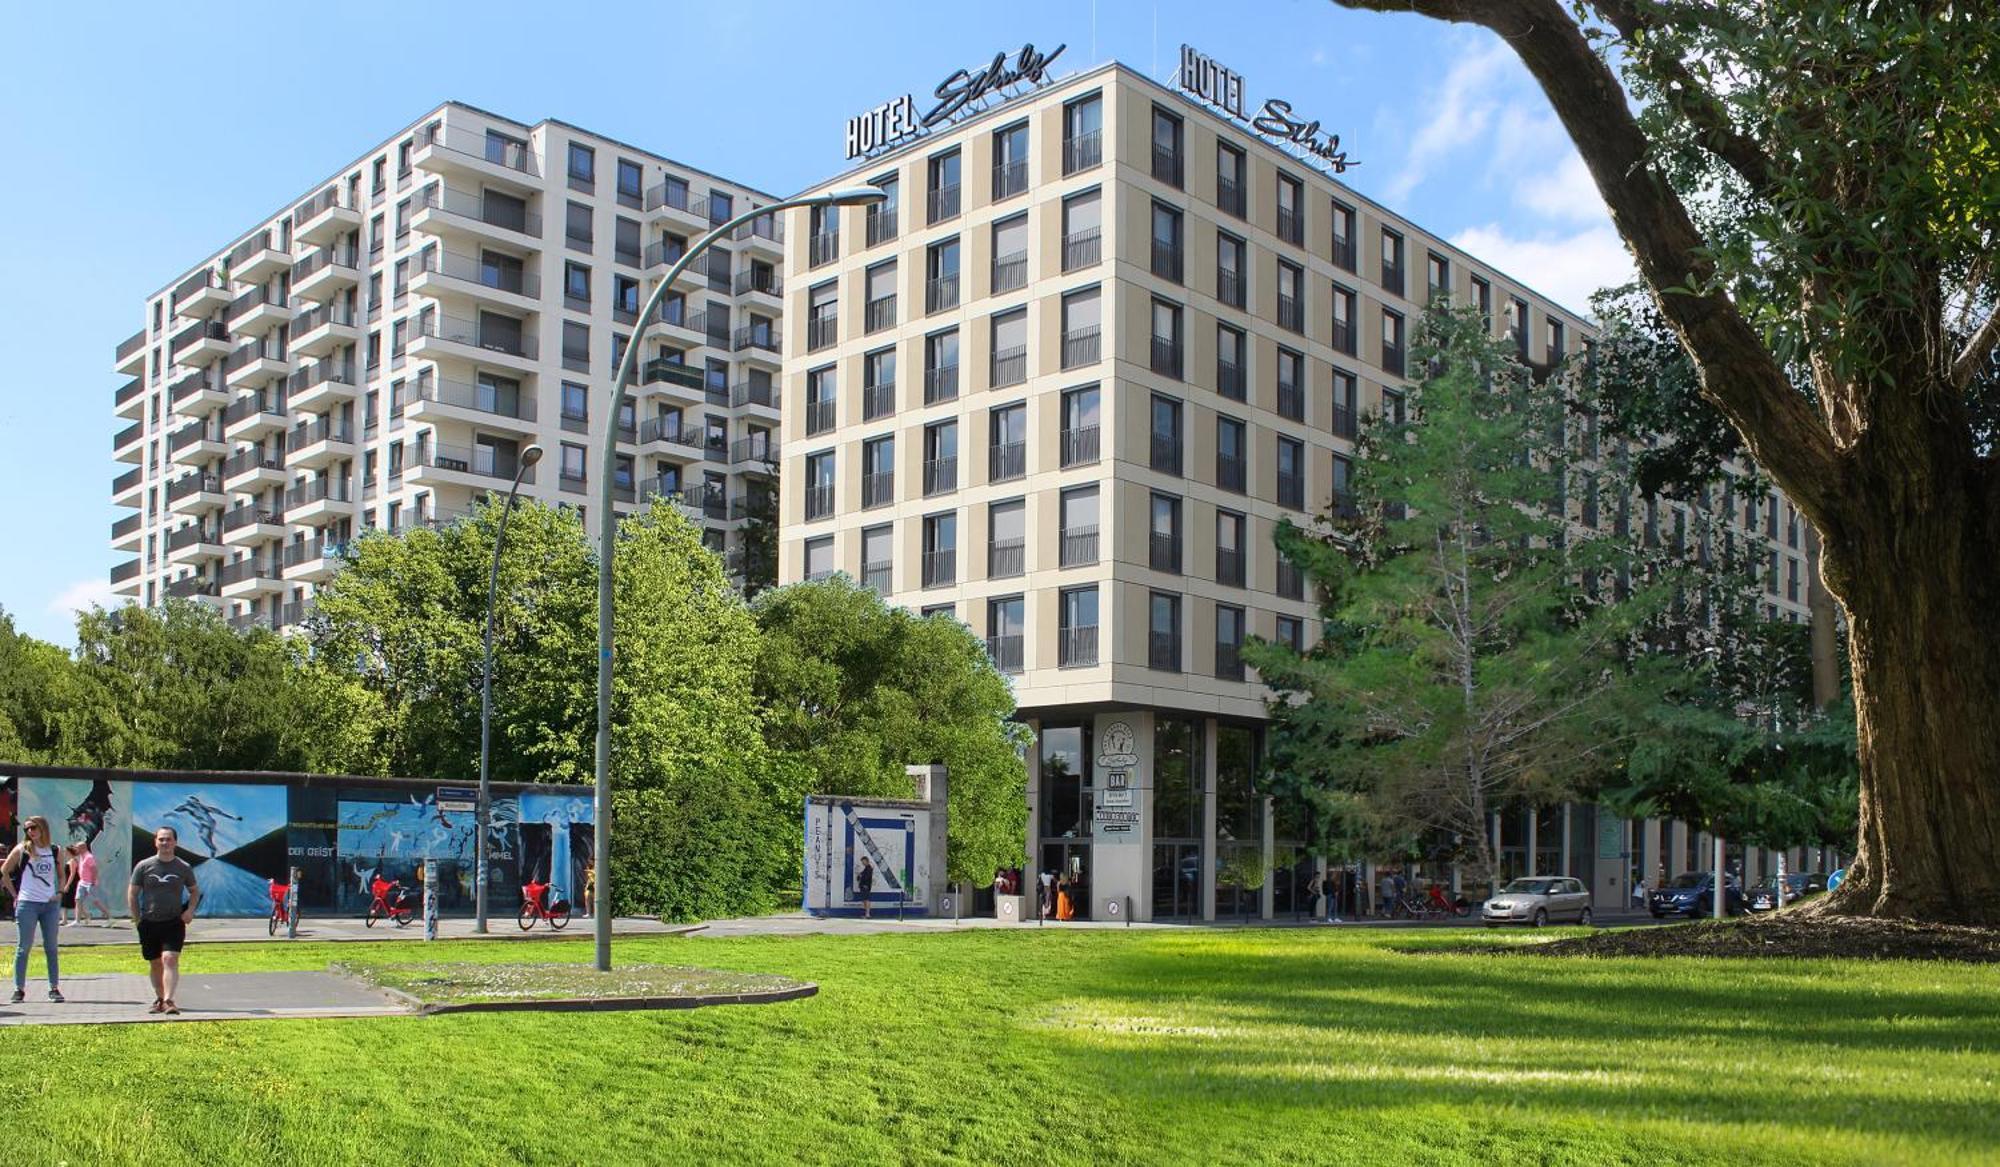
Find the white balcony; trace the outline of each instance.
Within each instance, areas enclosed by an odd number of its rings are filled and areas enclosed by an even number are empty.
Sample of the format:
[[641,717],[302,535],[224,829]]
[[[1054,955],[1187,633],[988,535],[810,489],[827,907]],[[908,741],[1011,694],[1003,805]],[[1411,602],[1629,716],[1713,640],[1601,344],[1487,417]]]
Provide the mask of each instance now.
[[114,368],[119,374],[136,377],[143,375],[146,367],[148,348],[146,331],[142,330],[118,344],[116,351]]
[[418,197],[410,223],[412,229],[447,241],[473,245],[495,243],[504,247],[537,251],[541,248],[541,217],[536,213],[525,209],[525,201],[470,193],[447,186],[426,188]]
[[279,567],[259,557],[253,560],[239,561],[222,565],[220,573],[220,596],[225,599],[252,599],[266,595],[281,593],[286,585]]
[[289,423],[282,407],[253,397],[240,400],[226,409],[224,414],[225,438],[232,442],[256,442],[271,434],[282,432]]
[[261,338],[281,325],[289,323],[294,312],[290,306],[270,299],[260,286],[232,301],[227,317],[229,330],[239,339],[247,337]]
[[526,144],[463,127],[446,125],[419,132],[411,162],[416,168],[446,177],[505,185],[526,195],[540,190],[540,158]]
[[286,521],[291,524],[321,528],[340,519],[353,519],[359,513],[346,477],[334,479],[323,478],[293,487],[287,492]]
[[224,325],[218,321],[200,321],[187,327],[175,335],[170,345],[175,363],[192,368],[203,368],[219,359],[225,358],[235,349],[235,344],[228,336]]
[[203,271],[177,289],[174,295],[174,316],[187,322],[203,319],[232,303],[233,296],[230,288],[219,281],[212,272]]
[[352,426],[323,418],[309,425],[292,429],[287,435],[286,466],[291,469],[319,469],[340,459],[353,457],[357,449]]
[[223,486],[232,493],[254,493],[272,486],[283,486],[290,480],[282,455],[253,448],[239,451],[225,461],[222,471]]
[[113,448],[115,461],[135,464],[142,462],[145,457],[145,446],[146,428],[142,421],[137,421],[126,427],[114,436]]
[[434,315],[420,323],[419,330],[409,337],[407,351],[411,358],[454,361],[530,374],[538,371],[538,345],[535,335],[524,330],[519,336],[482,326],[464,318]]
[[241,389],[261,386],[275,378],[283,378],[291,372],[291,361],[264,351],[259,343],[239,350],[231,355],[225,365],[225,381],[230,389]]
[[338,186],[329,186],[318,195],[297,207],[294,212],[294,239],[304,244],[321,246],[329,244],[343,235],[360,227],[363,216],[358,209],[343,205]]
[[441,378],[420,381],[410,388],[411,396],[404,404],[404,416],[411,421],[446,422],[472,425],[484,430],[501,430],[531,438],[540,433],[536,423],[537,410],[531,385],[505,390],[490,384],[477,384]]
[[426,256],[427,265],[413,274],[409,285],[410,291],[453,303],[452,310],[474,313],[481,307],[495,307],[513,314],[525,315],[541,311],[539,278],[536,273],[495,267],[456,252],[432,250]]
[[315,305],[293,317],[290,350],[295,357],[321,358],[346,345],[356,345],[360,342],[361,330],[351,313],[342,305]]
[[316,363],[306,365],[291,374],[286,384],[288,406],[293,412],[323,413],[340,403],[354,400],[358,394],[358,373],[353,365],[335,360],[323,360]]
[[168,509],[174,514],[193,517],[221,510],[226,504],[226,496],[219,476],[203,473],[186,477],[169,484],[166,492]]
[[226,513],[222,521],[222,539],[225,545],[232,546],[252,545],[285,537],[286,530],[282,517],[275,513],[255,508],[240,506]]
[[169,437],[170,452],[169,459],[177,465],[191,467],[203,466],[229,453],[230,444],[216,433],[209,423],[199,423],[201,428],[192,438],[180,439],[182,444],[174,447],[175,437]]
[[169,563],[178,566],[195,566],[222,559],[227,553],[218,533],[198,527],[191,527],[169,534],[167,556]]
[[326,541],[322,536],[308,541],[287,546],[284,553],[285,575],[288,580],[318,583],[330,578],[343,566],[344,544]]
[[319,248],[292,266],[292,294],[296,298],[330,303],[338,293],[358,284],[360,275],[355,256],[328,248]]
[[232,280],[243,283],[257,284],[292,266],[292,256],[271,246],[268,238],[246,251],[240,260],[233,256],[229,275]]

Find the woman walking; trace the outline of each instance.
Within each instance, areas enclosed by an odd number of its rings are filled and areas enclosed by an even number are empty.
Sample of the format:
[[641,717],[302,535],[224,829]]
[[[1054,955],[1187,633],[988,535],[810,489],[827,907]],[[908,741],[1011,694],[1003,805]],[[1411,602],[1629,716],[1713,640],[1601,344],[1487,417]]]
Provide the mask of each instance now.
[[45,817],[36,814],[25,821],[25,841],[13,847],[0,867],[0,885],[15,897],[18,938],[12,1003],[24,1002],[27,966],[36,928],[41,930],[49,983],[48,1000],[62,1003],[59,982],[58,932],[61,918],[61,890],[70,879],[70,867],[65,852],[52,844],[49,825]]
[[115,918],[98,883],[98,862],[91,849],[91,844],[87,839],[73,846],[76,885],[74,925],[90,922],[92,904],[102,913],[106,924],[111,924]]

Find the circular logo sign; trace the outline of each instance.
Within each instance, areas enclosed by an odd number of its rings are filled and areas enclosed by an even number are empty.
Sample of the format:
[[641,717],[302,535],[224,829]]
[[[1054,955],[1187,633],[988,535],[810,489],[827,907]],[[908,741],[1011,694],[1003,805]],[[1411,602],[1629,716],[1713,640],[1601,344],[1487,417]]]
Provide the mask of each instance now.
[[1120,914],[1121,906],[1116,899],[1107,902],[1106,911],[1108,916],[1115,917]]
[[1107,767],[1137,765],[1135,737],[1129,724],[1118,720],[1105,726],[1099,738],[1099,765]]
[[1829,892],[1837,889],[1845,880],[1845,868],[1840,868],[1829,874],[1826,880],[1826,887]]
[[940,913],[949,914],[953,912],[955,908],[955,899],[951,896],[945,896],[940,898]]
[[1016,914],[1017,910],[1017,906],[1011,897],[1002,900],[1000,904],[1000,914],[1002,918],[1013,918]]

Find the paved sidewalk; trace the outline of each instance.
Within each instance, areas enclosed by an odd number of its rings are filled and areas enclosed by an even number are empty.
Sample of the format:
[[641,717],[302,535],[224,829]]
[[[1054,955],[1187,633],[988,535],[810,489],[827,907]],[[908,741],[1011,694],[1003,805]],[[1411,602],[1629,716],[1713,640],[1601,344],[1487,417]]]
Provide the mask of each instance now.
[[[853,935],[898,932],[930,932],[986,928],[1009,930],[1059,929],[1120,930],[1283,928],[1311,928],[1409,930],[1483,927],[1478,916],[1429,921],[1364,918],[1330,925],[1314,919],[1289,916],[1269,920],[1232,918],[1206,922],[1134,922],[1098,920],[1003,922],[992,917],[946,918],[909,918],[899,921],[892,911],[866,919],[855,917],[818,917],[797,913],[710,921],[691,934],[702,938],[762,935]],[[1661,923],[1642,914],[1599,916],[1595,925],[1601,927],[1651,926]]]
[[[370,929],[362,918],[301,916],[297,940],[318,942],[393,941],[422,941],[425,933],[420,919],[402,927],[383,920]],[[265,918],[198,918],[189,930],[189,945],[271,940]],[[559,933],[539,921],[531,931],[522,931],[513,917],[491,920],[487,939],[511,940],[591,937],[594,923],[589,918],[576,917]],[[138,943],[130,922],[121,920],[114,925],[92,924],[68,926],[60,929],[60,945],[64,948]],[[620,918],[613,921],[614,935],[671,935],[686,931],[691,926],[665,923],[649,918]],[[471,919],[454,917],[439,921],[439,939],[458,940],[478,938]],[[280,928],[276,939],[285,940],[285,930]]]
[[410,1004],[359,982],[327,972],[296,971],[238,974],[189,975],[181,979],[176,998],[183,1012],[177,1016],[148,1014],[154,993],[145,974],[89,974],[64,978],[64,1004],[46,1001],[46,981],[29,981],[29,1000],[20,1004],[0,1004],[0,1026],[17,1025],[336,1017],[394,1016],[412,1013]]

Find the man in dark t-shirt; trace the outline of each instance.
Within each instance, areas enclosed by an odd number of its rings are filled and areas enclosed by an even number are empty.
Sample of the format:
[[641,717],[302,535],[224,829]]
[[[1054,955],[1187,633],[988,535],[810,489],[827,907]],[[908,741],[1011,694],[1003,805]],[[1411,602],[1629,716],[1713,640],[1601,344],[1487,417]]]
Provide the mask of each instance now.
[[156,855],[134,866],[128,891],[128,909],[136,926],[143,956],[149,963],[149,976],[157,996],[148,1013],[179,1014],[174,997],[179,977],[178,961],[185,941],[187,925],[192,922],[201,894],[192,866],[177,855],[177,832],[171,827],[161,827],[155,834]]

